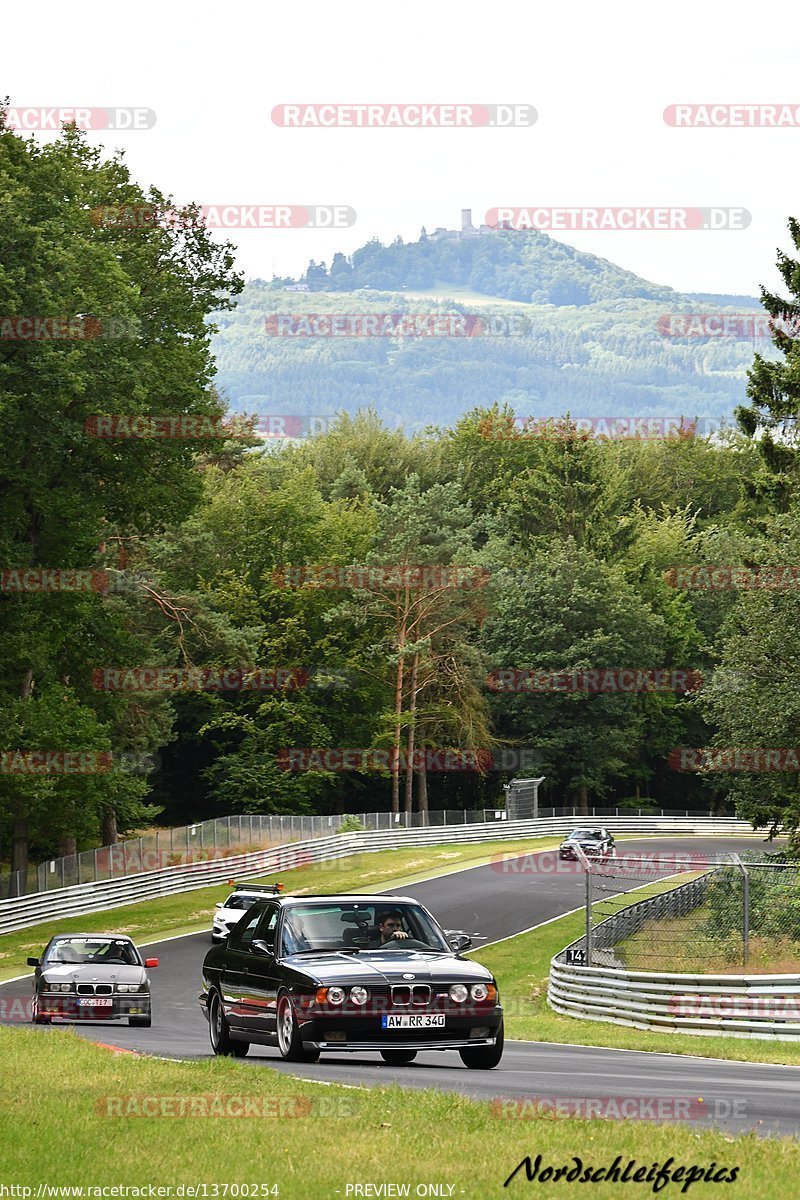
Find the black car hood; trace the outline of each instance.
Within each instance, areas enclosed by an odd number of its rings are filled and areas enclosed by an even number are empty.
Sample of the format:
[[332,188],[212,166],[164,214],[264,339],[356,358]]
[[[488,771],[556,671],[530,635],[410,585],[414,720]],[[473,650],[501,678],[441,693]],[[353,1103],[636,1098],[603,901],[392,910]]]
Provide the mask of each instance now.
[[281,959],[282,965],[316,980],[320,984],[339,984],[370,983],[374,986],[381,983],[465,981],[472,982],[493,980],[491,973],[480,964],[445,954],[432,954],[421,951],[392,950],[356,953],[337,952],[292,955]]

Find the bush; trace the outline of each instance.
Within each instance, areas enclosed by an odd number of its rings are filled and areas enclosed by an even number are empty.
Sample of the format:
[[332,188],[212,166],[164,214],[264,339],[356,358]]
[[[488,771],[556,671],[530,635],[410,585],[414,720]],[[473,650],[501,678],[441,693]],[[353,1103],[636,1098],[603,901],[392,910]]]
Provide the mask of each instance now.
[[364,827],[357,816],[351,814],[343,818],[336,832],[341,833],[358,832],[363,831]]

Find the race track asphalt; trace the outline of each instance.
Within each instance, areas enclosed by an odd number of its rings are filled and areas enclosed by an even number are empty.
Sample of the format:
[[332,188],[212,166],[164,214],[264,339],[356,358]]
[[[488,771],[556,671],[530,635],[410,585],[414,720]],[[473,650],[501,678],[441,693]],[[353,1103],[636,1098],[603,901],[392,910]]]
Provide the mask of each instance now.
[[[800,1126],[800,1068],[717,1060],[700,1056],[713,1055],[714,1039],[697,1038],[697,1057],[508,1040],[500,1067],[488,1072],[466,1070],[455,1053],[421,1053],[411,1067],[388,1067],[376,1054],[324,1055],[318,1064],[299,1066],[283,1063],[276,1048],[253,1046],[245,1061],[255,1069],[266,1066],[314,1080],[361,1086],[394,1083],[456,1091],[481,1099],[546,1097],[570,1100],[641,1098],[643,1116],[650,1116],[646,1101],[663,1101],[662,1116],[704,1126],[712,1124],[736,1133],[746,1130],[796,1135]],[[522,870],[492,864],[471,868],[384,893],[413,896],[427,906],[446,929],[463,929],[472,935],[476,947],[513,935],[580,907],[584,892],[583,875],[539,869],[551,865],[553,856],[526,855],[521,861]],[[196,1059],[210,1055],[207,1024],[197,1004],[202,960],[210,944],[209,934],[198,934],[148,945],[147,955],[160,957],[160,966],[152,972],[154,1023],[150,1029],[133,1029],[123,1025],[85,1022],[77,1030],[83,1037],[167,1058]],[[756,839],[648,838],[620,843],[620,852],[716,854],[758,847]],[[0,984],[0,1021],[16,1024],[30,995],[29,978]],[[57,1026],[39,1030],[43,1036],[57,1036]],[[580,1030],[591,1041],[592,1029],[587,1022]]]

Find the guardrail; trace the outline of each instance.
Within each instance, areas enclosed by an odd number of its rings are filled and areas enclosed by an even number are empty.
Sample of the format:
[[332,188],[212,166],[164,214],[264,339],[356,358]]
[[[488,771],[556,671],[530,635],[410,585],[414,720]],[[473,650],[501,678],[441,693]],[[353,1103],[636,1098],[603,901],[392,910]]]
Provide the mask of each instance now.
[[758,1039],[800,1041],[800,975],[698,975],[619,970],[615,968],[567,966],[553,958],[547,998],[551,1008],[564,1015],[590,1020],[609,1022],[639,1029],[665,1032]]
[[612,947],[651,919],[689,911],[703,902],[713,871],[662,894],[629,906],[595,927],[591,934],[593,957],[611,959],[600,965],[584,966],[565,962],[569,950],[586,948],[585,936],[576,940],[552,958],[548,987],[549,1007],[563,1015],[654,1031],[768,1040],[800,1041],[800,974],[707,974],[629,970],[620,966]]
[[[429,845],[455,844],[565,835],[575,827],[575,818],[570,816],[523,821],[494,821],[483,824],[441,826],[376,832],[354,832],[286,844],[279,847],[187,864],[0,901],[0,934],[32,926],[55,918],[76,916],[132,904],[155,897],[183,892],[226,881],[235,876],[238,880],[276,873],[364,852]],[[603,825],[617,833],[691,835],[748,835],[761,838],[747,822],[732,818],[687,817],[603,817]]]

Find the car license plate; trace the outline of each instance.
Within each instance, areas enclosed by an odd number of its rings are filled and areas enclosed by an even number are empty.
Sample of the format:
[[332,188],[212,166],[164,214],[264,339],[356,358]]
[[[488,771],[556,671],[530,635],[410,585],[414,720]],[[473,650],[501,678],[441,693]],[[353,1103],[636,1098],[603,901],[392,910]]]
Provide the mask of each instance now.
[[111,1007],[113,1003],[112,998],[90,997],[81,997],[77,999],[78,1006],[105,1007]]
[[383,1015],[382,1020],[382,1028],[387,1029],[403,1028],[422,1029],[433,1027],[443,1027],[445,1023],[445,1014],[420,1014],[416,1015],[404,1014],[402,1015]]

